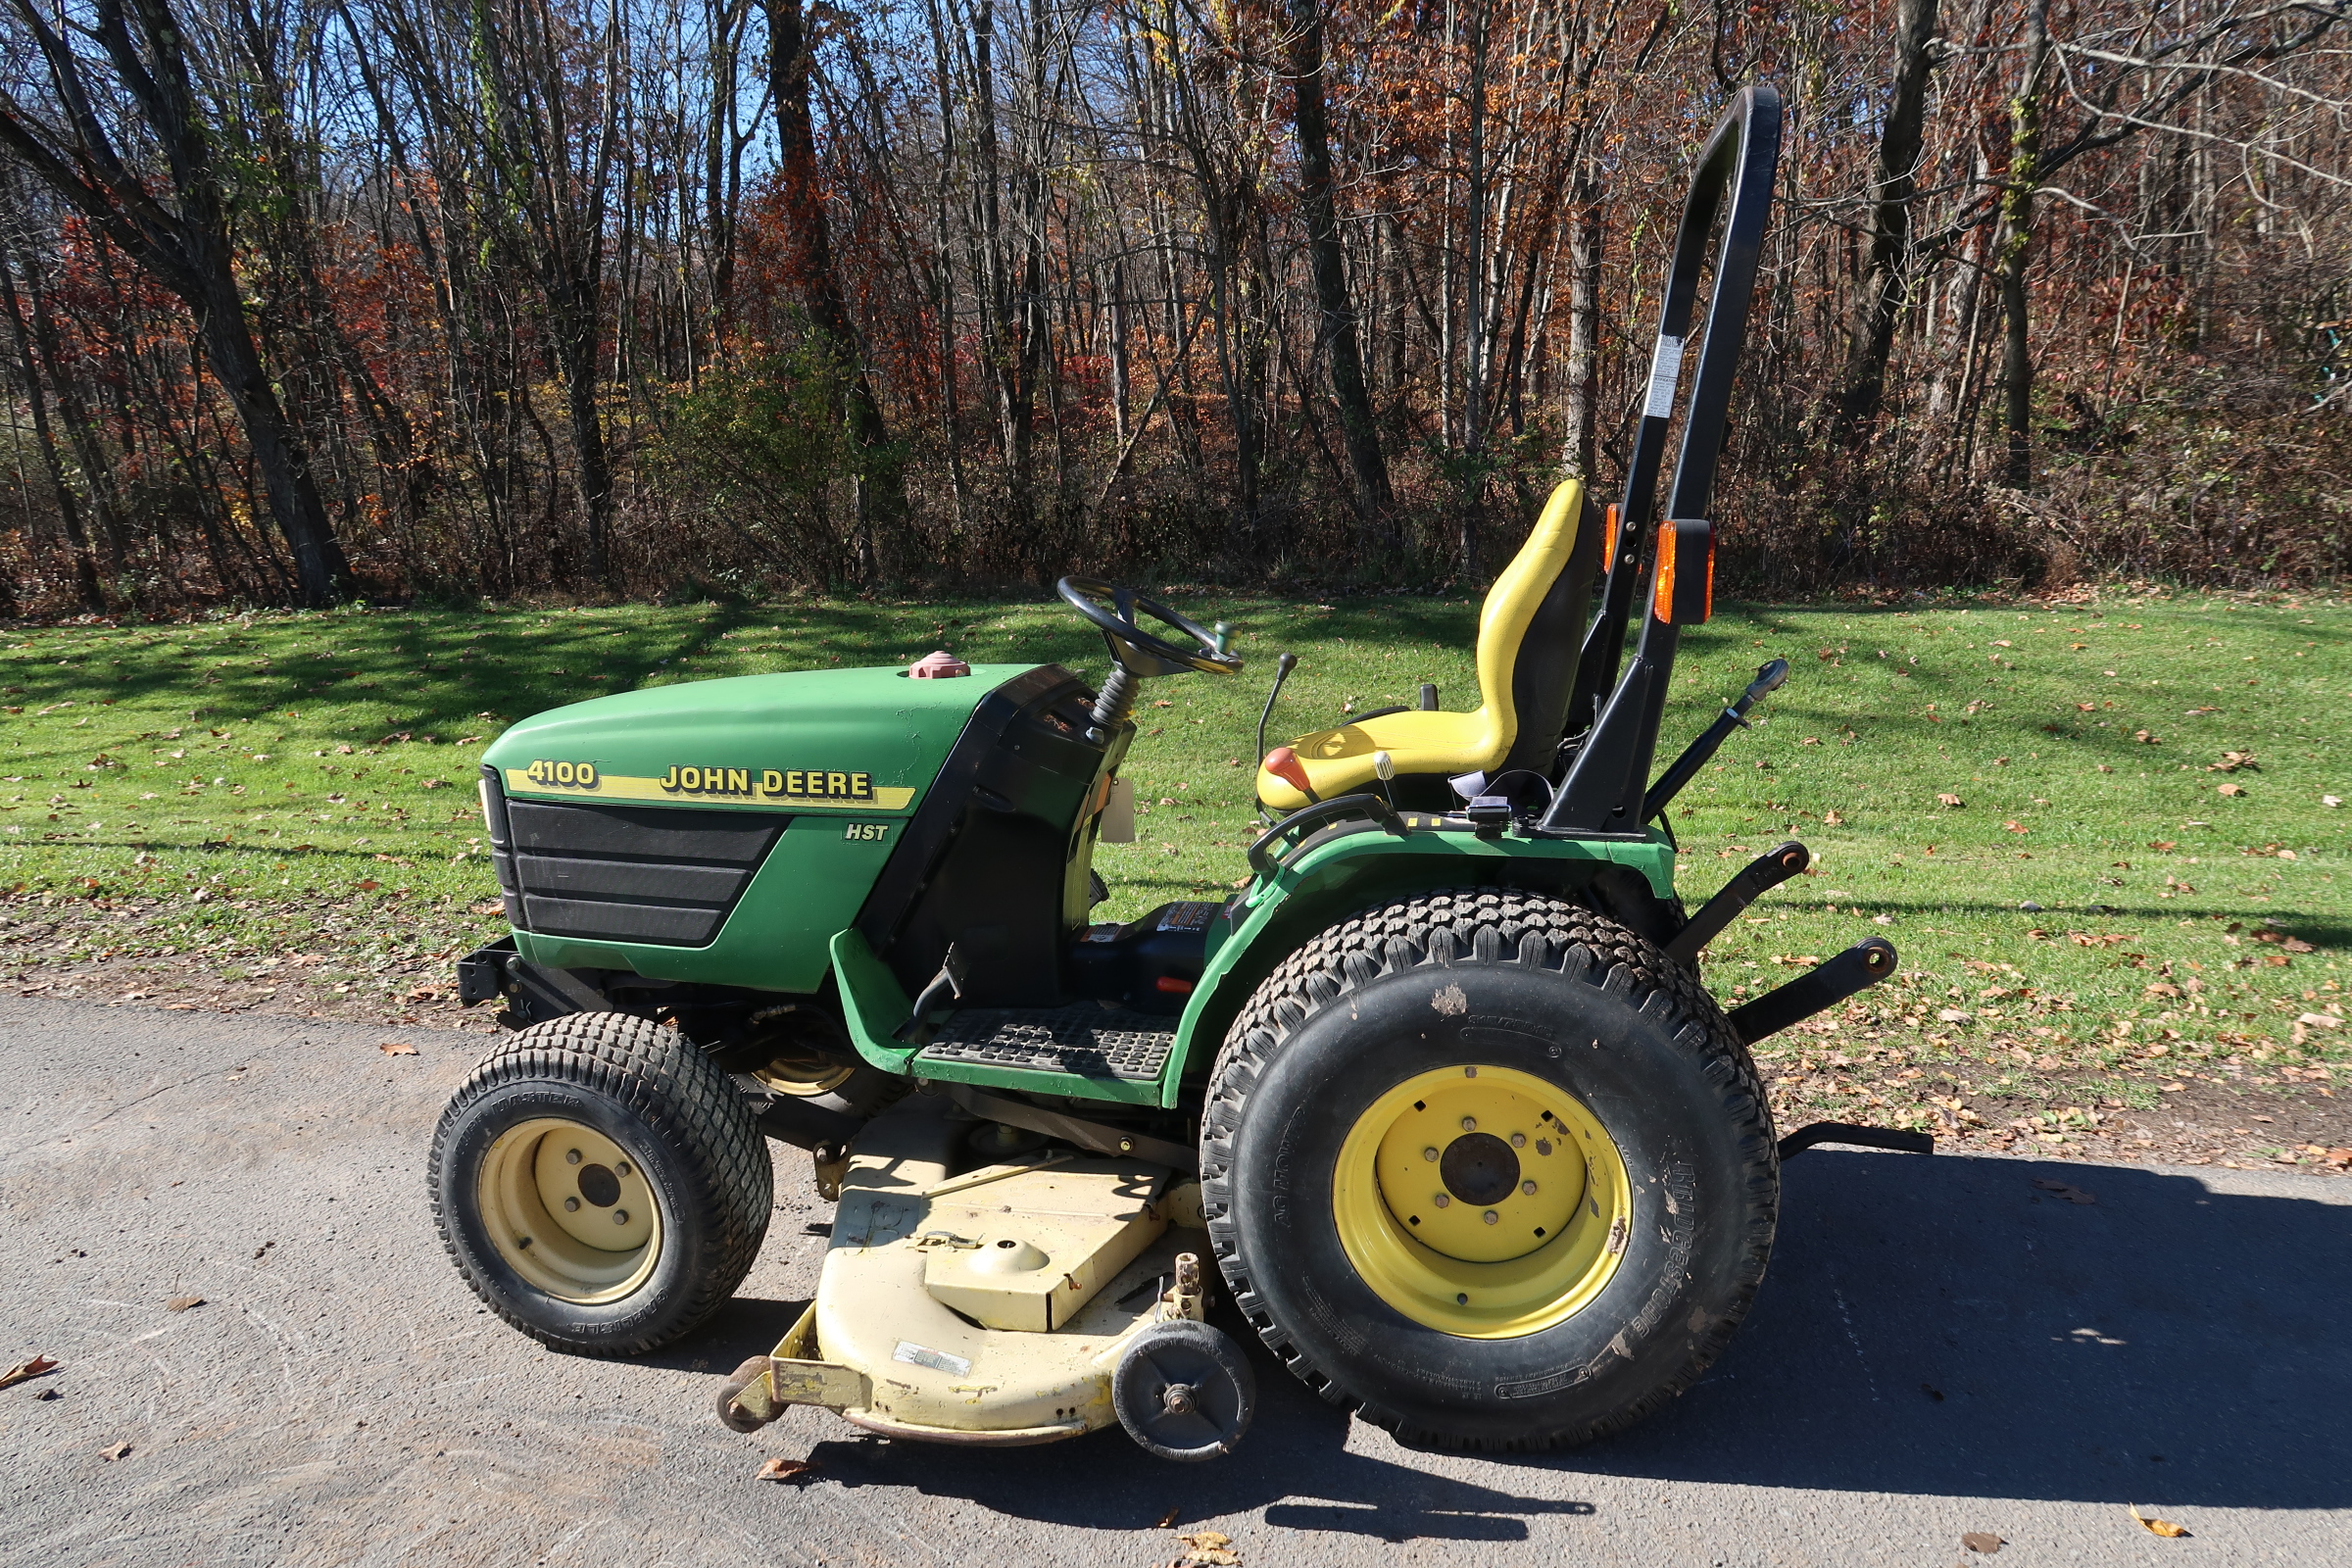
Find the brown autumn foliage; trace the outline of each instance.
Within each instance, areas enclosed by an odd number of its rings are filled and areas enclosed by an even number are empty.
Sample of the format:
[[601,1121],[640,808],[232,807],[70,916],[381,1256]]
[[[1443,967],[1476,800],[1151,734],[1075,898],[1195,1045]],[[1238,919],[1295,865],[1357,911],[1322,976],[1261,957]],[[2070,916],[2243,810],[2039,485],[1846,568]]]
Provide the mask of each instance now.
[[1730,583],[1772,594],[2135,575],[2222,585],[2340,581],[2352,486],[2352,0],[1880,0],[1690,8],[1641,0],[637,0],[624,8],[562,0],[0,0],[0,613],[427,596],[633,595],[1046,581],[1062,571],[1338,588],[1476,581],[1502,562],[1564,468],[1616,485],[1645,382],[1659,270],[1692,154],[1740,84],[1770,81],[1788,101],[1780,198],[1718,501]]

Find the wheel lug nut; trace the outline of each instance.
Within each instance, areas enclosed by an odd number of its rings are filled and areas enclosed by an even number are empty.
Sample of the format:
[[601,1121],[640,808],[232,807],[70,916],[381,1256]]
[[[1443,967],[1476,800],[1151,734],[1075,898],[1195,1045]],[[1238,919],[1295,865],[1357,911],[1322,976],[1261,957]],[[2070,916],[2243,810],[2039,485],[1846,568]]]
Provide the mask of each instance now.
[[1524,1133],[1514,1132],[1510,1137],[1509,1142],[1514,1149],[1525,1148],[1527,1141]]
[[565,1163],[578,1166],[582,1159],[582,1153],[578,1149],[568,1150],[565,1155]]
[[1494,1226],[1498,1221],[1498,1215],[1495,1210],[1490,1209],[1485,1211],[1482,1216],[1484,1223]]
[[612,1213],[613,1222],[617,1225],[627,1225],[629,1218],[628,1210],[616,1208]]
[[1423,1152],[1423,1158],[1427,1161],[1436,1161],[1440,1156],[1440,1152],[1434,1147],[1426,1147]]
[[1523,1182],[1521,1188],[1522,1193],[1527,1196],[1535,1196],[1538,1190],[1538,1184],[1532,1179]]
[[577,1211],[580,1206],[580,1200],[575,1197],[566,1197],[564,1201],[564,1206],[567,1212]]
[[615,1163],[615,1171],[618,1176],[625,1178],[631,1174],[631,1167],[627,1161],[623,1160]]
[[1434,1196],[1434,1202],[1437,1207],[1442,1208],[1449,1206],[1451,1200],[1448,1195],[1441,1193]]
[[1466,1133],[1475,1131],[1478,1126],[1475,1117],[1465,1116],[1460,1119],[1461,1130]]

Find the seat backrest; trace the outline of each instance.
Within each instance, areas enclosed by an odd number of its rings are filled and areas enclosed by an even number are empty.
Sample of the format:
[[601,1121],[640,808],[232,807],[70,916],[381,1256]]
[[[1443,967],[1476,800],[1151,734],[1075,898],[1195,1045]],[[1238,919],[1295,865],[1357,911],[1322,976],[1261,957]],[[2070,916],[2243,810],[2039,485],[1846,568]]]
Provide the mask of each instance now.
[[1508,754],[1494,771],[1526,766],[1548,772],[1565,719],[1579,652],[1583,613],[1568,566],[1576,551],[1584,506],[1583,481],[1572,478],[1556,487],[1522,548],[1491,587],[1482,609],[1476,653],[1483,705],[1511,736]]

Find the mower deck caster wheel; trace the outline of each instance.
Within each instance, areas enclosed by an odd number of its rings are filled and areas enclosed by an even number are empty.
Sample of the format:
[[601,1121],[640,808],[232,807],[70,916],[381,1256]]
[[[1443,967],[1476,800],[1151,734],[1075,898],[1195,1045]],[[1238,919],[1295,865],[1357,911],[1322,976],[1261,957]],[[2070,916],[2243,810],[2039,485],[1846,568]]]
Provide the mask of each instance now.
[[749,1434],[757,1432],[774,1417],[761,1418],[743,1409],[734,1402],[750,1386],[770,1369],[770,1358],[762,1355],[746,1359],[722,1384],[716,1394],[714,1410],[721,1424],[738,1433]]
[[1112,1403],[1121,1425],[1141,1447],[1160,1458],[1182,1462],[1204,1461],[1233,1451],[1254,1414],[1255,1376],[1238,1346],[1218,1329],[1187,1318],[1155,1324],[1139,1335],[1119,1359],[1112,1381]]

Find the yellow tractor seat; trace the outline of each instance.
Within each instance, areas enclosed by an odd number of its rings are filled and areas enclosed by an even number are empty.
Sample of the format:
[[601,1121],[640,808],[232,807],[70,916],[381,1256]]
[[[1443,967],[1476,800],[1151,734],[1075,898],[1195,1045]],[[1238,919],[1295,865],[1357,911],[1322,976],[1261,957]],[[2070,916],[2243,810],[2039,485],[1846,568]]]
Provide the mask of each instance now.
[[[1388,751],[1397,776],[1498,772],[1503,764],[1547,766],[1559,737],[1573,678],[1583,606],[1569,607],[1564,576],[1578,538],[1583,503],[1582,481],[1571,479],[1557,486],[1522,548],[1492,586],[1482,606],[1476,655],[1482,704],[1474,712],[1403,710],[1303,736],[1291,745],[1317,797],[1327,799],[1374,788],[1374,753]],[[1289,811],[1309,804],[1307,796],[1261,763],[1256,780],[1257,797],[1268,808]],[[1541,619],[1546,622],[1533,641],[1528,633]]]

